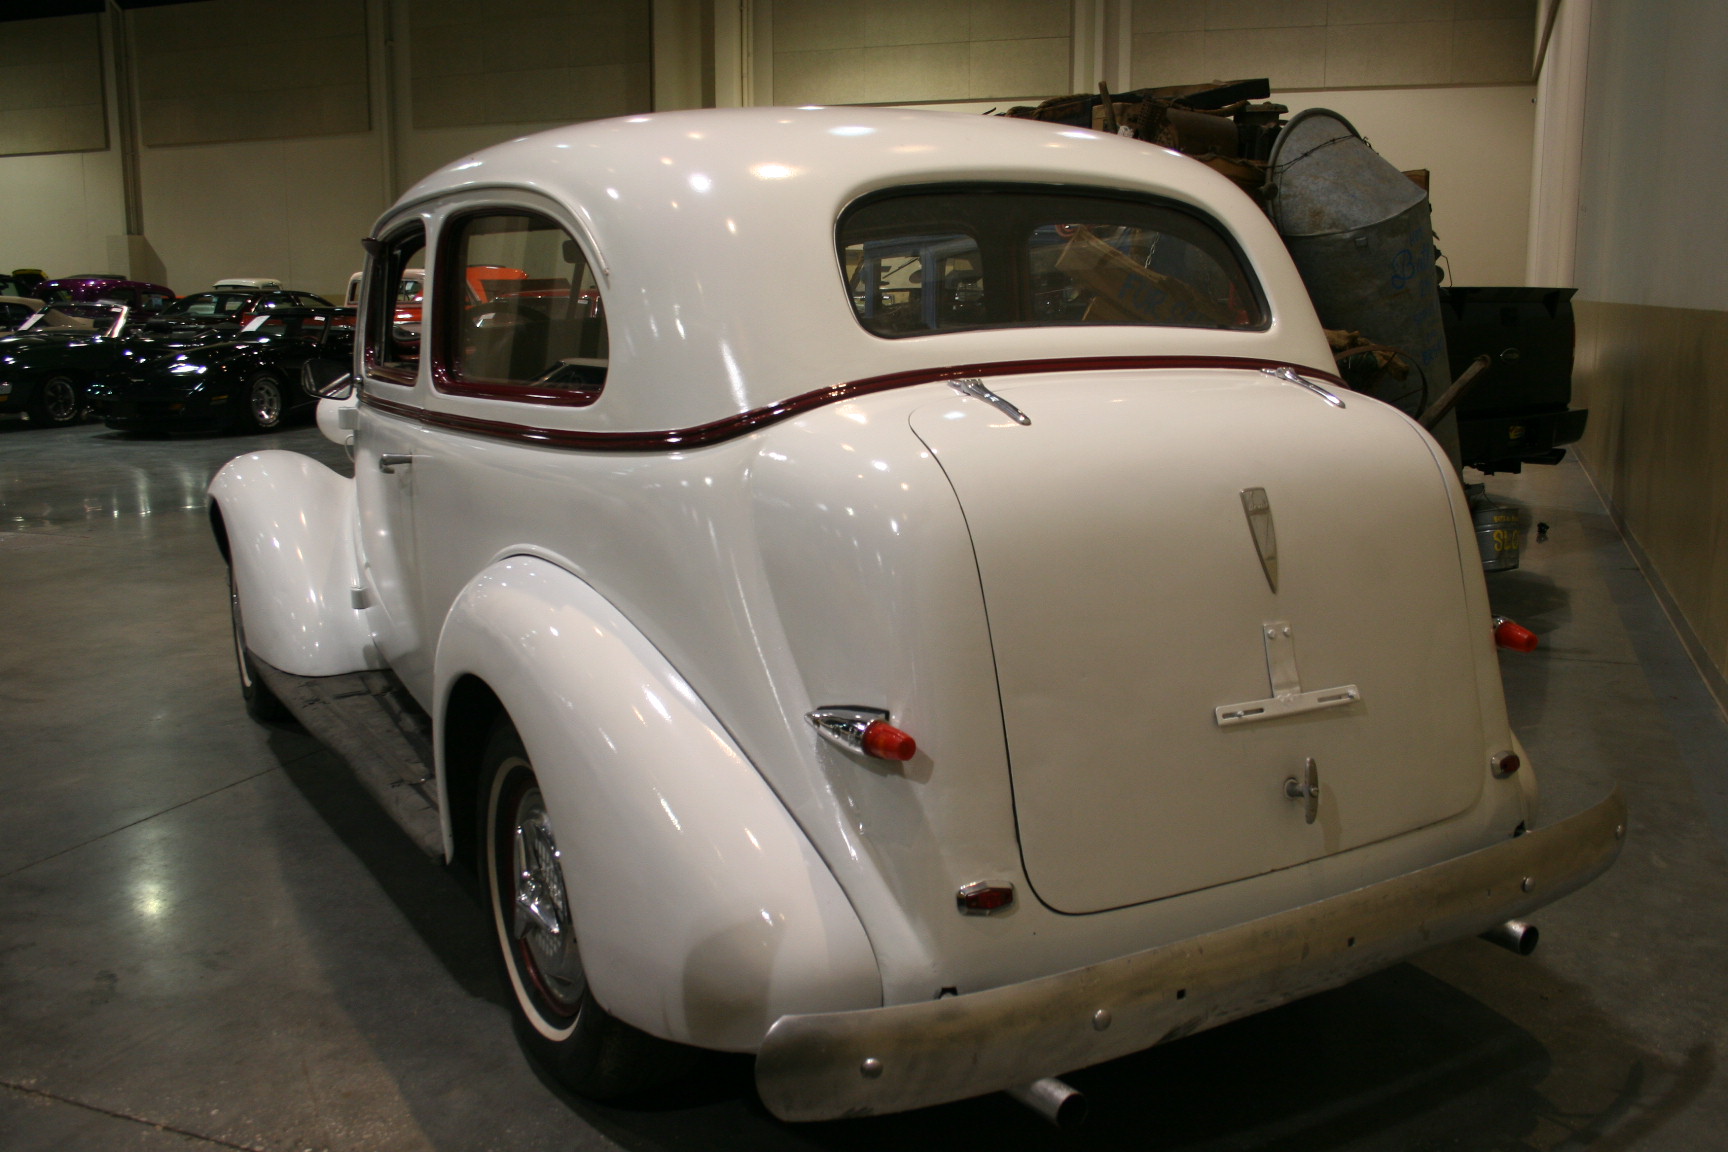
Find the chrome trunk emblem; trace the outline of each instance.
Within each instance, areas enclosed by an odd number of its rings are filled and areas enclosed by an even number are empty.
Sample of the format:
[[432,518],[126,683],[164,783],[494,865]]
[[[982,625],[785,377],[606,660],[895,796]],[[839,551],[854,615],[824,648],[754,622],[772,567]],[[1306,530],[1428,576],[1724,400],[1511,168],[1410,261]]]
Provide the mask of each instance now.
[[1241,490],[1240,497],[1263,569],[1272,591],[1276,594],[1278,587],[1278,564],[1276,538],[1269,498],[1264,487],[1256,487]]

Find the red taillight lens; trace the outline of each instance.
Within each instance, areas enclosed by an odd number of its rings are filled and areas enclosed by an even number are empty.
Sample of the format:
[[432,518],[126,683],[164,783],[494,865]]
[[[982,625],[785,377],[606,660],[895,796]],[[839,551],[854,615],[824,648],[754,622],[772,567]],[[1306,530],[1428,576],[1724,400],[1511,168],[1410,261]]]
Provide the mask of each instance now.
[[960,889],[957,894],[957,905],[962,913],[975,915],[991,913],[1009,907],[1014,901],[1013,885],[993,885],[983,882],[975,882]]
[[1494,634],[1495,641],[1498,646],[1526,653],[1536,650],[1539,642],[1535,633],[1508,619],[1497,618]]
[[888,760],[905,761],[912,759],[917,751],[916,741],[911,735],[881,720],[870,723],[864,732],[862,739],[863,751],[871,757]]
[[1516,753],[1507,752],[1493,758],[1492,765],[1495,773],[1501,776],[1507,776],[1517,771],[1521,766],[1521,759]]

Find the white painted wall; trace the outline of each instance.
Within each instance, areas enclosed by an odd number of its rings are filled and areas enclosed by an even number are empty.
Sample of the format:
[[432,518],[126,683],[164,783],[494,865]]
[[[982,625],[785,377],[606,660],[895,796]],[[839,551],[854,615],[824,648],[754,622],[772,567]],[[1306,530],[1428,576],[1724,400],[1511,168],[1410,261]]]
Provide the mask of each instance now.
[[81,272],[126,271],[122,268],[109,268],[109,238],[124,233],[124,212],[119,155],[115,151],[0,157],[0,269],[37,267],[53,275]]
[[1728,43],[1728,6],[1717,0],[1683,0],[1661,5],[1599,0],[1589,35],[1588,89],[1575,270],[1582,298],[1616,303],[1728,311],[1728,278],[1722,256],[1728,247],[1728,137],[1717,120],[1728,90],[1722,47]]
[[185,295],[225,277],[268,276],[339,302],[351,273],[359,268],[364,255],[360,243],[383,208],[383,157],[374,134],[339,136],[144,149],[141,158],[146,233],[162,261],[171,287]]
[[[340,291],[362,258],[358,242],[394,194],[433,169],[480,148],[552,125],[530,123],[435,129],[415,128],[409,94],[412,69],[407,33],[419,0],[369,0],[373,77],[372,131],[347,135],[142,149],[140,164],[145,232],[176,290],[193,292],[220,276],[261,274],[325,294]],[[1295,110],[1315,105],[1333,108],[1351,120],[1398,167],[1432,170],[1436,226],[1456,283],[1523,283],[1528,220],[1534,86],[1277,91],[1273,96]],[[105,270],[124,221],[119,153],[113,151],[0,158],[0,267],[39,266],[53,274]],[[685,35],[671,55],[720,54],[719,44],[688,19],[700,0],[655,0],[662,14],[678,13]],[[394,61],[396,101],[385,100],[387,61]],[[1091,12],[1101,0],[1075,0],[1077,13]],[[695,71],[686,62],[683,88],[693,88]],[[1027,93],[1028,103],[1057,93]],[[394,54],[382,47],[393,34]],[[984,110],[957,103],[954,110]]]

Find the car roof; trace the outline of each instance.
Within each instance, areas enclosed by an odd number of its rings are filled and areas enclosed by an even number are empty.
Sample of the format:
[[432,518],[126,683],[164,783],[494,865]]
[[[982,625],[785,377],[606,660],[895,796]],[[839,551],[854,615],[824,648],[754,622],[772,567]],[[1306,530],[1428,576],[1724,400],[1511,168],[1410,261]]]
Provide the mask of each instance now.
[[[546,201],[596,256],[614,353],[607,390],[581,417],[590,428],[686,427],[776,403],[811,390],[868,377],[954,364],[1084,355],[1212,355],[1330,366],[1331,358],[1303,286],[1269,220],[1239,188],[1201,163],[1158,146],[1098,132],[1024,119],[880,108],[758,108],[659,113],[595,121],[535,134],[486,149],[441,168],[414,185],[378,223],[377,236],[417,215],[437,224],[447,212],[478,200]],[[867,333],[854,319],[835,247],[835,222],[849,202],[884,188],[959,181],[1012,182],[1146,193],[1193,206],[1235,233],[1272,306],[1273,323],[1257,332],[1115,326],[973,330],[890,341]],[[689,382],[676,389],[651,386],[667,379]],[[688,334],[676,341],[657,337],[668,330]]]

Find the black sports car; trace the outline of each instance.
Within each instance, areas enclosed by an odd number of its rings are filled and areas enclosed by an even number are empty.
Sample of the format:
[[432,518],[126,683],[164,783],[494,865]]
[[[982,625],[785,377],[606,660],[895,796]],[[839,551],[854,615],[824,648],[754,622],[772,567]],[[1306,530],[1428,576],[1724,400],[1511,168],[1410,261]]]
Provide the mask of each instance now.
[[294,290],[242,288],[217,288],[183,297],[164,308],[163,315],[171,320],[240,326],[259,314],[284,309],[333,307],[332,302],[312,293]]
[[279,309],[260,315],[239,331],[193,347],[134,349],[88,391],[95,410],[108,427],[117,429],[266,431],[314,410],[317,401],[300,387],[301,367],[310,359],[346,362],[353,355],[353,309]]
[[32,422],[54,426],[75,423],[87,408],[91,382],[106,378],[120,361],[132,353],[154,356],[210,341],[219,335],[203,324],[188,329],[117,304],[58,303],[30,318],[27,327],[0,337],[0,414],[27,414]]

